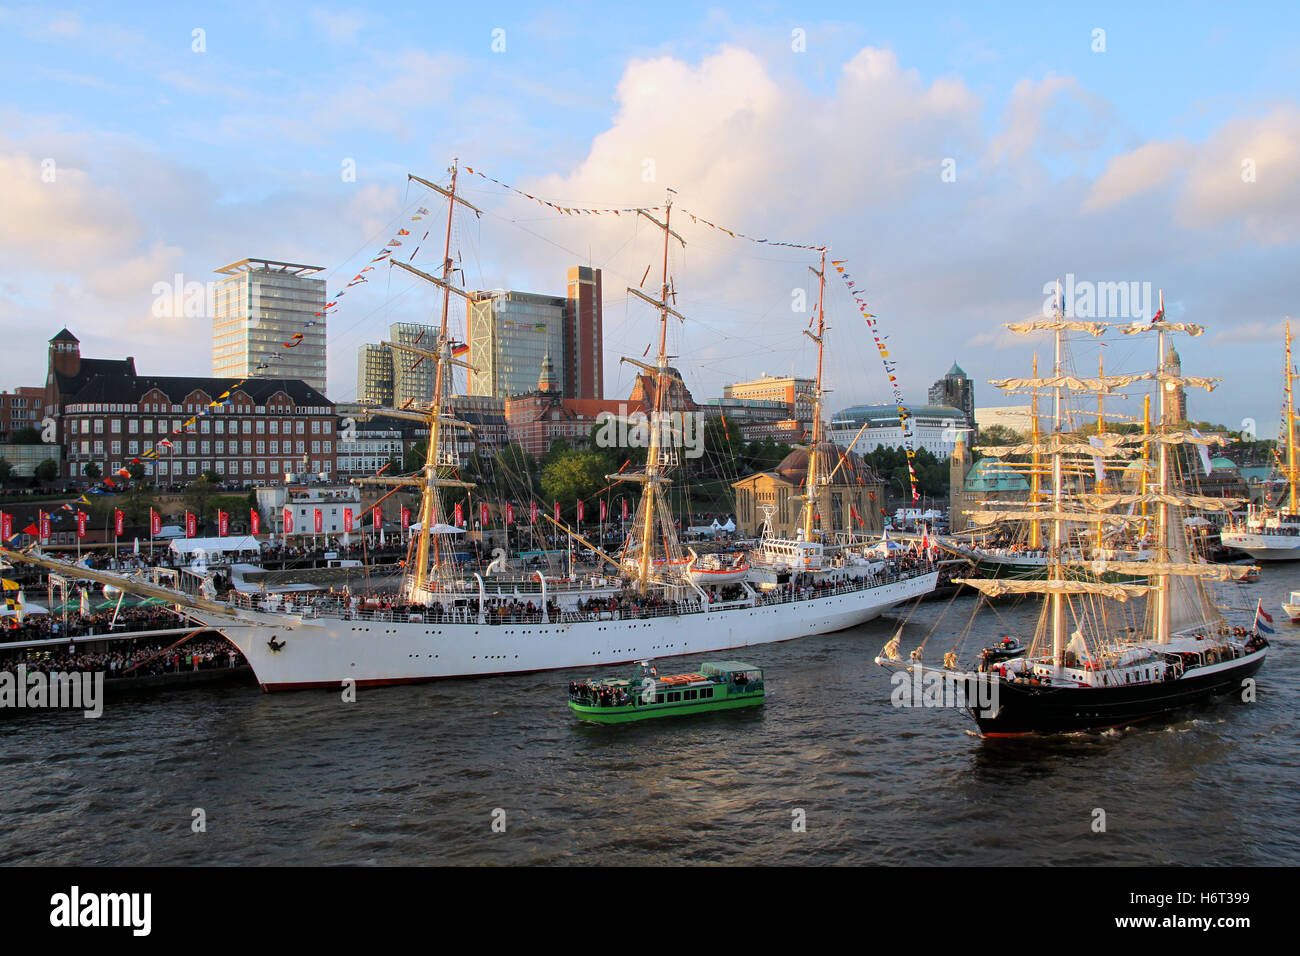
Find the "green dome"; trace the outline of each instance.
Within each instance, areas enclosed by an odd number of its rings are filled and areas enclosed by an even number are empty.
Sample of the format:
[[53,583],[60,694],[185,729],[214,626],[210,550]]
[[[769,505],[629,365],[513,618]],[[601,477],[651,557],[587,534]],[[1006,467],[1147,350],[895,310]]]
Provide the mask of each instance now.
[[1001,465],[996,459],[983,458],[974,465],[968,474],[963,487],[964,491],[985,493],[1011,491],[1029,491],[1030,485],[1025,478]]

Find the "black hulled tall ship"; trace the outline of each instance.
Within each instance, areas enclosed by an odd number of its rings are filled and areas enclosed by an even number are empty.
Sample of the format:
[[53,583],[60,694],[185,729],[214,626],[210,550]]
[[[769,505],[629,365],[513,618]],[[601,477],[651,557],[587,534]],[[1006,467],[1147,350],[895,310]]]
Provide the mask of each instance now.
[[[1206,564],[1192,557],[1183,519],[1199,510],[1227,510],[1234,503],[1189,492],[1181,478],[1191,448],[1212,442],[1175,421],[1167,396],[1180,387],[1213,388],[1218,380],[1187,377],[1165,363],[1165,337],[1173,331],[1201,335],[1202,327],[1166,321],[1162,309],[1152,321],[1117,327],[1122,334],[1152,334],[1158,343],[1156,371],[1084,380],[1067,372],[1066,332],[1085,332],[1097,338],[1117,326],[1066,319],[1060,309],[1053,320],[1009,324],[1013,333],[1053,332],[1056,359],[1050,377],[994,382],[1006,391],[1047,390],[1054,398],[1053,429],[1032,450],[1051,464],[1050,504],[1019,512],[1015,502],[1000,503],[1000,510],[971,513],[975,522],[1042,521],[1051,528],[1045,576],[1041,580],[963,579],[986,598],[1010,594],[1040,594],[1043,607],[1032,639],[1012,637],[979,653],[972,667],[960,666],[957,651],[961,635],[938,667],[923,662],[926,640],[903,659],[897,634],[875,660],[884,667],[910,671],[915,682],[942,685],[961,695],[984,737],[1097,731],[1164,717],[1220,695],[1239,693],[1264,662],[1269,644],[1259,630],[1259,614],[1249,627],[1226,620],[1216,600],[1213,582],[1240,579],[1253,568]],[[1141,381],[1153,383],[1158,411],[1157,427],[1144,434],[1107,434],[1082,438],[1066,429],[1066,402],[1073,394],[1107,394]],[[1153,555],[1143,562],[1080,560],[1069,546],[1067,528],[1080,525],[1121,526],[1154,520]],[[1122,463],[1140,451],[1151,473],[1136,492],[1107,492],[1100,482],[1088,492],[1078,476]],[[1116,582],[1114,574],[1145,575],[1145,584]]]

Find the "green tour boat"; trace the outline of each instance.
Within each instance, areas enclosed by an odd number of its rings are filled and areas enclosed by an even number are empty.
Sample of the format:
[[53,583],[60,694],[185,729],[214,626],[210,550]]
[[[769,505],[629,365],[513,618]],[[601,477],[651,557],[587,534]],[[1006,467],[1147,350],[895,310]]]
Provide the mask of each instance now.
[[653,661],[638,662],[630,678],[613,678],[569,683],[569,708],[585,720],[602,723],[615,723],[761,705],[765,700],[765,687],[762,669],[740,661],[705,662],[697,673],[660,676]]

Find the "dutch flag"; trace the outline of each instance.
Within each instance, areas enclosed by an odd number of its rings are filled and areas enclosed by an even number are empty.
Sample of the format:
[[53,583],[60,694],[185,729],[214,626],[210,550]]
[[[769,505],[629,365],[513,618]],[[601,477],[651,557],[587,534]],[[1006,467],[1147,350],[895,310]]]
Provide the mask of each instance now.
[[1270,634],[1274,633],[1273,628],[1268,625],[1273,623],[1273,618],[1262,608],[1262,598],[1257,603],[1257,609],[1254,624],[1254,630]]

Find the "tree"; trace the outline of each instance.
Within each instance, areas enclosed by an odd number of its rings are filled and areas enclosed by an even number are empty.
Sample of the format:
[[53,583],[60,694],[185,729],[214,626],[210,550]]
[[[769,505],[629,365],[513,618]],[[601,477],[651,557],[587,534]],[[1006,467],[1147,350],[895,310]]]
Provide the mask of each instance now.
[[31,425],[23,428],[18,429],[11,433],[9,440],[10,444],[19,445],[24,445],[41,444],[41,434],[39,430]]
[[201,479],[213,485],[221,485],[223,478],[215,470],[207,469],[201,473]]
[[132,479],[133,483],[139,483],[144,477],[146,473],[144,465],[139,462],[133,462],[127,465],[127,469]]
[[48,458],[41,461],[36,467],[34,473],[35,478],[41,482],[48,482],[52,481],[58,477],[60,472],[59,464],[53,459]]
[[99,479],[102,475],[102,471],[96,462],[90,461],[83,466],[82,472],[84,476],[93,481]]
[[1019,444],[1024,442],[1025,438],[1019,433],[1006,426],[995,424],[978,429],[975,445],[999,446]]
[[11,476],[13,468],[10,462],[6,459],[0,457],[0,484],[7,483]]
[[543,468],[541,478],[542,491],[549,499],[560,502],[562,512],[574,513],[577,500],[590,500],[606,485],[604,457],[594,452],[585,450],[572,450],[556,457]]
[[196,515],[200,521],[205,521],[212,506],[212,500],[218,489],[205,476],[190,484],[186,494],[187,505]]

